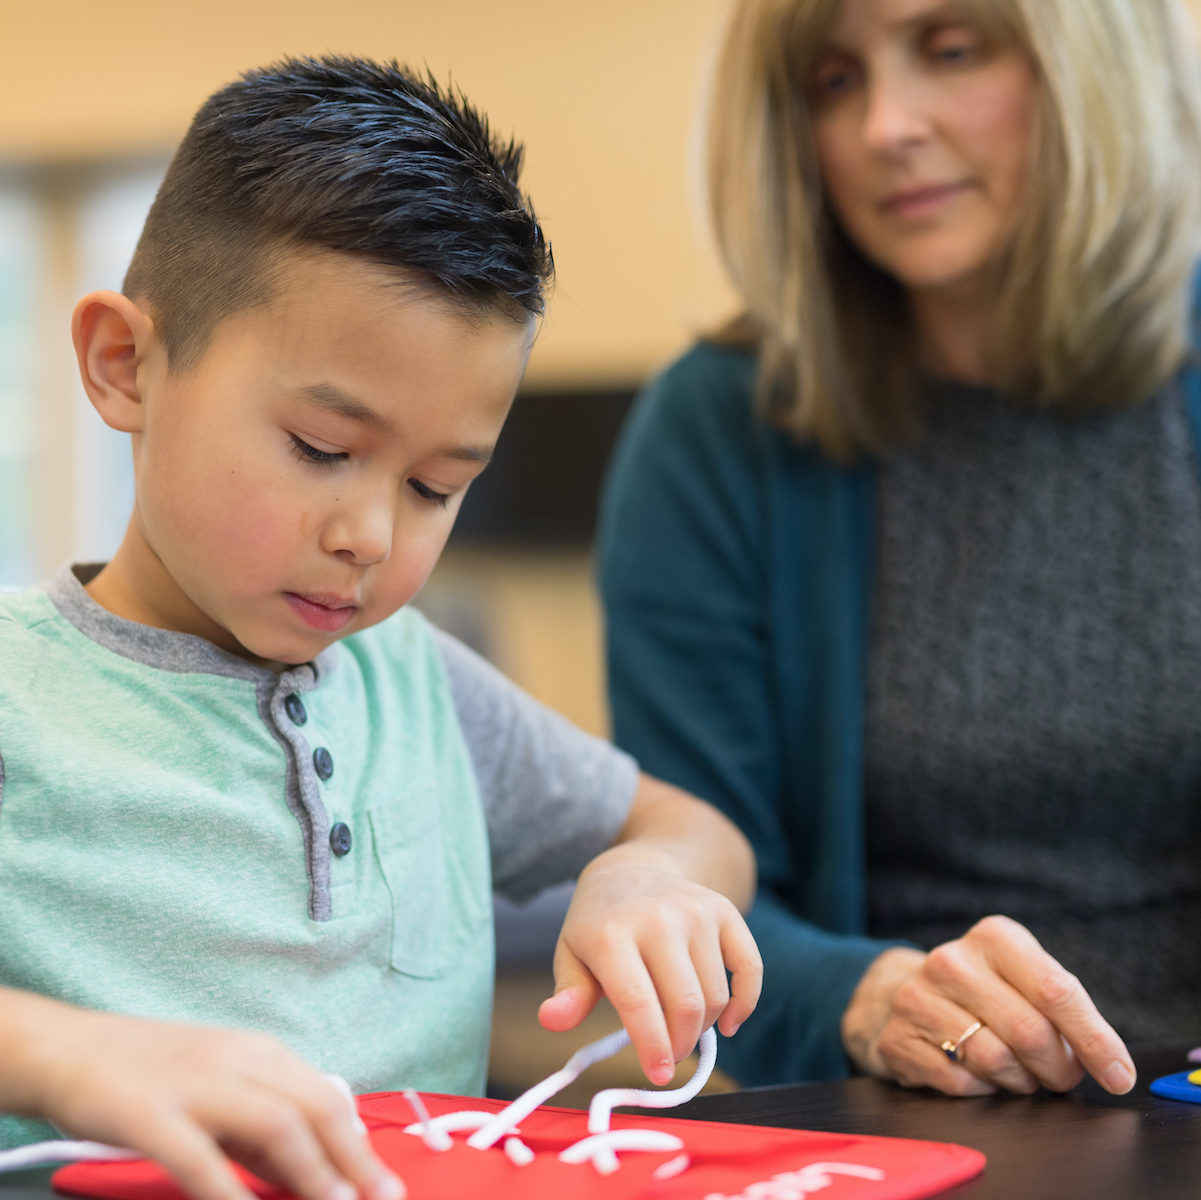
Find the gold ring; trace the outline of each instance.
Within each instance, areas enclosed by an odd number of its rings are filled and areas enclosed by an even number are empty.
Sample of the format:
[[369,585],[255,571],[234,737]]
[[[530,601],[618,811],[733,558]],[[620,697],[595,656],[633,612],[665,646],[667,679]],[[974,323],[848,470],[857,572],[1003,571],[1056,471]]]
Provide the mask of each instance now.
[[955,1042],[949,1040],[942,1042],[940,1048],[951,1063],[957,1064],[961,1062],[960,1055],[961,1049],[966,1041],[983,1027],[983,1022],[977,1020],[966,1029]]

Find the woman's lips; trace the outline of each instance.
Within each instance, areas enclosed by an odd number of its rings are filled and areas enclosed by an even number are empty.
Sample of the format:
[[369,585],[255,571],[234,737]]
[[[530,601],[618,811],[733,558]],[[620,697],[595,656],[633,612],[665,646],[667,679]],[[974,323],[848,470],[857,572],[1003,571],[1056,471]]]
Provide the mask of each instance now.
[[357,610],[357,605],[335,596],[323,595],[308,595],[290,592],[286,592],[285,597],[293,611],[312,628],[327,632],[336,632],[346,626],[353,618]]
[[934,212],[948,200],[965,190],[967,185],[962,183],[952,183],[910,188],[890,194],[880,205],[881,210],[887,214],[905,217],[920,217]]

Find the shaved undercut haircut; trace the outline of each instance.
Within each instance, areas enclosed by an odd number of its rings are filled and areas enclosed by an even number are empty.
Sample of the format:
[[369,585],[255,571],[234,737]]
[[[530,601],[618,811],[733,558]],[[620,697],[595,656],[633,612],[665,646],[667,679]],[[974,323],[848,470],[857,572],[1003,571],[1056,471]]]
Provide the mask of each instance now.
[[150,313],[173,370],[185,369],[199,358],[219,321],[270,300],[279,270],[289,256],[305,250],[335,251],[398,270],[398,280],[448,302],[470,317],[501,312],[520,322],[541,315],[553,270],[552,251],[518,182],[523,152],[519,143],[494,137],[487,120],[459,91],[390,63],[340,56],[290,59],[250,72],[212,95],[199,110],[167,169],[124,280],[123,291]]

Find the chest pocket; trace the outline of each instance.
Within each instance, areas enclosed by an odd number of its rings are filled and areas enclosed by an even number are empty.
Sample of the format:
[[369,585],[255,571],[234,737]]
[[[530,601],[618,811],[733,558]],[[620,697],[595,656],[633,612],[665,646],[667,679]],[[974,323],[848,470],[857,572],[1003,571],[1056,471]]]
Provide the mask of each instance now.
[[415,978],[432,979],[445,975],[465,953],[492,954],[489,866],[475,830],[458,832],[437,818],[435,797],[429,803],[415,806],[420,815],[415,819],[384,807],[369,811],[375,855],[390,897],[392,921],[389,964],[398,972]]

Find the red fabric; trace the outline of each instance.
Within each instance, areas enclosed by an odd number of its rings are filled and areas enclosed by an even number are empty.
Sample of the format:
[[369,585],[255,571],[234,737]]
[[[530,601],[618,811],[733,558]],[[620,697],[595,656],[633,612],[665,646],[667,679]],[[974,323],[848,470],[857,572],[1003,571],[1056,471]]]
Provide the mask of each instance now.
[[[914,1140],[801,1131],[647,1116],[613,1115],[611,1128],[653,1129],[671,1133],[685,1141],[683,1152],[619,1152],[620,1170],[604,1177],[590,1164],[560,1164],[557,1152],[587,1135],[586,1112],[544,1106],[520,1123],[520,1139],[536,1153],[535,1161],[519,1168],[508,1160],[500,1145],[482,1152],[467,1147],[465,1133],[453,1133],[454,1148],[442,1153],[429,1150],[420,1138],[401,1131],[417,1119],[400,1093],[381,1093],[357,1098],[359,1109],[378,1154],[404,1179],[411,1200],[633,1200],[722,1200],[741,1196],[750,1188],[749,1197],[794,1200],[816,1191],[823,1200],[908,1200],[932,1196],[982,1172],[986,1160],[980,1152],[957,1145]],[[182,1192],[162,1169],[146,1159],[126,1162],[82,1163],[62,1168],[53,1177],[54,1188],[68,1194],[119,1200],[180,1200]],[[831,1172],[825,1186],[806,1189],[800,1170],[813,1163],[854,1164],[882,1169],[884,1179],[865,1179]],[[423,1096],[432,1117],[454,1110],[500,1111],[503,1102],[431,1094]],[[689,1155],[692,1165],[674,1178],[654,1180],[652,1172],[681,1153]],[[269,1200],[282,1200],[287,1194],[241,1171],[252,1190]],[[762,1185],[778,1176],[786,1177],[768,1190]]]

